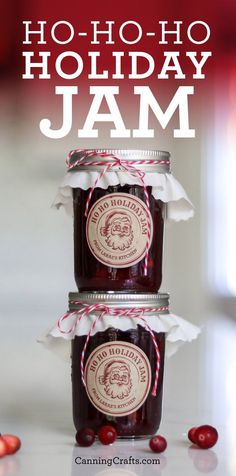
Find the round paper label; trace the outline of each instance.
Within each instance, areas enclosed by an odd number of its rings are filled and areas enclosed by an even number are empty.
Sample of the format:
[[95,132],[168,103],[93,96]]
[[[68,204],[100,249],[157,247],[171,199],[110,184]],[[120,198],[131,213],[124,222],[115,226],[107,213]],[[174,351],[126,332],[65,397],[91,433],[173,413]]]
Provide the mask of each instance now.
[[142,406],[148,395],[151,383],[151,369],[149,361],[146,355],[140,348],[133,344],[121,341],[113,341],[98,346],[90,355],[87,361],[85,369],[85,374],[86,390],[89,398],[93,405],[100,411],[108,415],[124,416],[132,413]]
[[88,245],[91,251],[97,260],[108,266],[119,268],[124,268],[129,267],[137,263],[143,259],[147,251],[147,245],[149,233],[150,233],[150,239],[148,245],[148,249],[151,245],[153,230],[153,223],[151,215],[145,203],[140,199],[132,195],[124,193],[114,193],[105,196],[95,202],[90,211],[87,219],[86,232]]

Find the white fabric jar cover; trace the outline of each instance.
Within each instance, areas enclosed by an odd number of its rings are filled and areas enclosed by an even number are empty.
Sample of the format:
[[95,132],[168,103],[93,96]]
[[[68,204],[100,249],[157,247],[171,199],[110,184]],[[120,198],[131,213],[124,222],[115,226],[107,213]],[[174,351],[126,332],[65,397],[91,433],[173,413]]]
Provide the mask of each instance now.
[[[133,317],[125,316],[115,316],[104,312],[102,318],[98,319],[99,314],[103,311],[100,309],[87,313],[79,320],[80,313],[73,311],[69,312],[62,316],[48,332],[45,337],[40,340],[48,347],[60,352],[65,350],[65,344],[71,341],[76,336],[81,336],[90,334],[91,337],[98,332],[103,332],[109,328],[113,328],[125,331],[132,329],[136,329],[138,325],[142,326],[145,330],[145,323],[156,333],[166,333],[166,356],[172,356],[184,342],[190,342],[198,337],[201,329],[195,325],[171,312],[165,312],[161,311],[157,313],[148,312],[141,316],[144,320],[138,316]],[[93,326],[96,320],[95,327]]]
[[[135,154],[145,153],[145,151],[127,151],[129,160],[125,161],[123,158],[127,156],[122,153],[115,154],[121,158],[121,165],[113,167],[101,177],[101,166],[97,171],[95,166],[84,166],[81,162],[82,168],[76,167],[68,170],[60,186],[52,206],[56,208],[64,206],[67,212],[72,215],[73,211],[72,192],[73,188],[79,188],[85,190],[93,187],[98,179],[97,187],[106,189],[110,186],[125,185],[142,185],[138,176],[132,173],[132,169],[125,169],[122,165],[122,159],[124,164],[128,164],[131,157],[135,157]],[[170,172],[164,172],[152,171],[151,166],[145,168],[145,166],[134,165],[132,160],[132,168],[143,171],[143,181],[146,186],[152,186],[151,192],[155,199],[161,200],[166,205],[165,218],[176,221],[183,220],[187,220],[194,215],[193,205],[189,199],[185,191],[181,185]],[[100,156],[98,151],[93,151],[96,158]],[[153,153],[159,151],[148,151]],[[71,158],[72,153],[68,154]]]

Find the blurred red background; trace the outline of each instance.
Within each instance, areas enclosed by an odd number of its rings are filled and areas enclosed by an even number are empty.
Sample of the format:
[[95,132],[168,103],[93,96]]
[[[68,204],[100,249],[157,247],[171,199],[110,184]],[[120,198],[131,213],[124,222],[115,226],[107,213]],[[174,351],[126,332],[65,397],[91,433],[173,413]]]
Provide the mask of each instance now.
[[[29,2],[25,0],[10,0],[4,4],[4,11],[1,17],[1,43],[0,48],[1,78],[20,79],[22,71],[21,51],[27,49],[21,44],[24,36],[23,20],[31,20],[33,26],[37,20],[47,20],[46,37],[49,41],[48,45],[41,45],[40,50],[52,50],[52,59],[66,48],[81,52],[82,57],[91,47],[89,43],[89,37],[76,39],[68,45],[56,45],[49,37],[50,29],[54,23],[60,20],[66,20],[74,26],[75,30],[88,31],[88,26],[91,20],[114,20],[119,25],[128,20],[133,20],[140,23],[144,31],[158,31],[157,22],[161,20],[167,20],[171,23],[175,20],[183,21],[182,30],[183,44],[181,48],[183,51],[190,50],[196,50],[194,46],[187,40],[186,33],[187,26],[193,21],[201,20],[207,22],[211,29],[211,37],[207,44],[202,45],[203,49],[211,49],[213,53],[213,60],[209,62],[217,70],[221,69],[220,61],[222,57],[234,55],[236,48],[235,22],[236,16],[236,3],[232,0],[217,0],[213,3],[209,0],[196,2],[168,0],[157,2],[153,0],[146,0],[142,2],[128,2],[124,0],[117,2],[79,2],[72,0],[64,2],[51,3],[45,0]],[[106,64],[111,49],[122,49],[126,52],[131,49],[143,49],[154,55],[159,55],[164,45],[158,45],[155,39],[143,36],[142,41],[137,45],[130,46],[125,44],[107,45],[93,45],[93,49],[101,49],[104,64]],[[115,40],[118,39],[116,25],[114,31]],[[197,49],[202,50],[201,45],[197,45]],[[167,47],[173,49],[174,44]]]

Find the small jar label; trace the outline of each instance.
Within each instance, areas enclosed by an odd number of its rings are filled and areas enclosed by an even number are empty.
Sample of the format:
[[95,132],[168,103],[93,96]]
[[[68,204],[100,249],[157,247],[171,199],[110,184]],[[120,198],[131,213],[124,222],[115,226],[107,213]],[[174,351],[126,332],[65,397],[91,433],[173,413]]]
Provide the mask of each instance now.
[[153,228],[153,221],[149,210],[145,203],[140,199],[130,194],[122,193],[112,193],[101,198],[92,206],[87,219],[86,232],[88,245],[91,251],[97,260],[108,266],[119,268],[125,268],[134,265],[143,259],[152,242]]
[[149,361],[146,355],[140,348],[133,344],[121,341],[111,341],[103,344],[97,347],[90,355],[87,361],[85,369],[85,378],[87,394],[92,404],[100,411],[105,414],[113,416],[124,416],[132,413],[142,406],[146,399],[149,393],[151,382],[151,369]]

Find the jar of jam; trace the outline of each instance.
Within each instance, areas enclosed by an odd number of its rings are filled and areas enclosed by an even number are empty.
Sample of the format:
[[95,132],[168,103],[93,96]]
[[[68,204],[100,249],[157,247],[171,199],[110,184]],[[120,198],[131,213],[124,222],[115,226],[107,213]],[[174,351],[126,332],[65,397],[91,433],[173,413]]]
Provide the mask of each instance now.
[[150,179],[160,174],[170,174],[170,153],[161,151],[113,150],[98,150],[94,151],[77,151],[71,154],[68,162],[70,174],[80,173],[81,183],[87,180],[90,186],[86,189],[82,186],[73,187],[74,235],[74,268],[75,280],[80,292],[95,290],[99,291],[158,292],[162,279],[162,260],[164,217],[164,205],[162,200],[153,196]]
[[96,433],[102,424],[112,424],[116,429],[119,438],[139,438],[151,436],[158,430],[161,418],[165,345],[165,335],[162,324],[159,332],[157,321],[160,314],[168,315],[169,296],[165,294],[86,293],[69,293],[69,313],[78,313],[79,325],[89,325],[90,331],[85,335],[75,335],[72,341],[72,378],[73,412],[74,424],[77,431],[83,427],[88,427],[94,429]]

